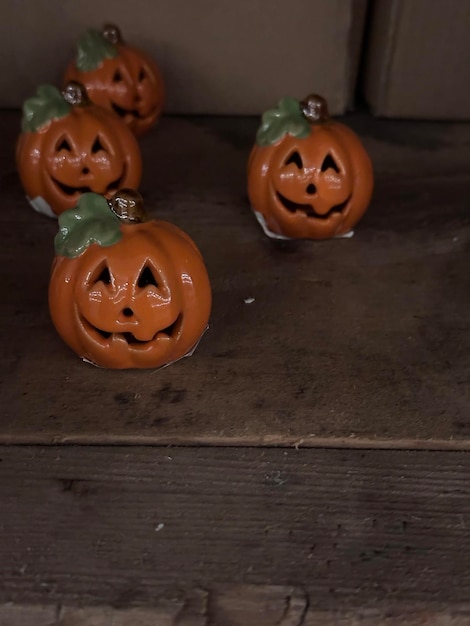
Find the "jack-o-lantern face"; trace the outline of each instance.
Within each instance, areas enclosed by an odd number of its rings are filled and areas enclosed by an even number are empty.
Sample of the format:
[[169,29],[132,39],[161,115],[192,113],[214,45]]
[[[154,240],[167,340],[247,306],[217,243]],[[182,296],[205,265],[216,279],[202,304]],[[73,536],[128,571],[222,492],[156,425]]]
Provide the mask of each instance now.
[[[51,107],[50,120],[36,129],[27,125],[18,142],[17,151],[17,162],[19,174],[27,195],[34,207],[50,214],[57,214],[76,205],[81,194],[90,191],[111,197],[120,188],[127,185],[135,187],[140,183],[142,168],[140,152],[136,139],[123,123],[108,111],[87,101],[84,90],[70,83],[71,87],[64,96],[70,100],[62,100],[69,107],[62,116],[54,117],[53,108],[62,97],[54,87],[43,87],[38,90],[38,96],[25,103],[25,112],[29,112],[30,102],[43,114],[47,105]],[[69,103],[72,97],[74,104]]]
[[[169,223],[154,220],[142,222],[141,198],[134,192],[120,190],[111,202],[120,217],[113,214],[103,197],[92,194],[83,195],[77,209],[63,214],[60,219],[61,229],[56,240],[57,253],[50,281],[49,298],[51,317],[59,333],[67,344],[83,358],[102,366],[112,368],[155,368],[172,362],[184,356],[193,349],[207,326],[211,303],[210,284],[202,258],[194,243],[185,233]],[[74,233],[79,221],[78,234]]]
[[295,238],[323,239],[344,234],[351,230],[363,215],[369,203],[373,185],[373,178],[370,160],[357,136],[347,127],[327,117],[326,102],[318,96],[311,96],[301,105],[293,99],[285,99],[279,103],[279,108],[265,114],[258,136],[259,143],[253,148],[248,165],[248,193],[252,207],[264,223],[266,230],[273,235]]
[[79,42],[77,56],[69,65],[65,74],[65,81],[75,80],[84,84],[91,100],[96,103],[112,110],[121,117],[128,126],[137,136],[141,136],[149,130],[161,115],[165,98],[165,91],[161,71],[151,57],[144,52],[123,42],[119,29],[112,25],[105,25],[101,33],[93,29],[86,32]]

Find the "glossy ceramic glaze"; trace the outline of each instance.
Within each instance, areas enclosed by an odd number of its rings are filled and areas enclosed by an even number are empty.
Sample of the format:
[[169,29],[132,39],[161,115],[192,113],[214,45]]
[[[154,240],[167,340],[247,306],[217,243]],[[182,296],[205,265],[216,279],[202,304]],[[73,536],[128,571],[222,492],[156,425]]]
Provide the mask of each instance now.
[[170,223],[154,220],[145,221],[140,196],[129,190],[120,190],[109,204],[102,196],[87,193],[81,198],[78,207],[61,215],[59,219],[60,230],[56,238],[56,254],[49,284],[49,308],[54,325],[65,342],[81,357],[95,364],[109,368],[156,368],[170,363],[191,352],[207,327],[211,305],[211,290],[208,275],[201,255],[193,241],[182,231]]
[[92,101],[117,113],[137,136],[145,134],[156,122],[162,113],[165,97],[165,89],[161,71],[153,59],[144,51],[123,42],[119,29],[112,25],[105,25],[101,32],[90,28],[79,41],[76,57],[69,65],[65,74],[65,81],[76,80],[84,84]]
[[252,209],[259,215],[273,236],[277,235],[292,238],[325,239],[346,234],[353,229],[368,207],[373,189],[373,174],[371,162],[357,135],[346,126],[329,118],[326,103],[320,96],[312,95],[301,103],[290,97],[280,101],[278,108],[266,112],[248,163],[248,193]]
[[26,101],[23,108],[23,130],[17,143],[16,156],[17,167],[26,195],[35,209],[53,216],[75,206],[82,192],[92,191],[111,197],[120,187],[127,186],[135,188],[140,184],[142,169],[140,149],[134,136],[122,121],[109,111],[90,102],[82,86],[70,82],[62,95],[54,86],[41,86],[36,96]]

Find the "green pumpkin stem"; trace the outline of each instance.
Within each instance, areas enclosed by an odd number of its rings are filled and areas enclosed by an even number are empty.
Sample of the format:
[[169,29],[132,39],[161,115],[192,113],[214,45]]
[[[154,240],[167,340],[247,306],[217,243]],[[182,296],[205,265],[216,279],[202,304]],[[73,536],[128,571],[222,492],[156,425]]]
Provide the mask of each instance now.
[[69,81],[62,92],[63,97],[65,101],[69,104],[73,106],[86,106],[92,103],[88,96],[85,86],[79,82],[75,81]]
[[113,212],[123,224],[138,224],[147,221],[147,216],[145,212],[143,200],[142,196],[137,191],[130,189],[124,188],[117,191],[115,195],[107,202]]
[[70,104],[64,100],[63,96],[59,90],[53,85],[42,85],[38,87],[36,95],[29,98],[23,103],[23,115],[21,124],[23,132],[36,132],[47,125],[52,121],[67,116],[71,110]]
[[107,59],[115,58],[118,54],[117,47],[99,31],[95,29],[89,29],[79,39],[77,48],[76,65],[77,69],[83,72],[88,72],[96,70]]
[[311,123],[317,124],[326,122],[330,119],[327,102],[322,96],[315,94],[311,94],[299,103],[303,116]]
[[265,111],[262,116],[262,122],[257,132],[256,139],[257,144],[262,147],[272,145],[278,142],[287,134],[295,137],[302,138],[307,137],[311,131],[311,127],[308,121],[302,113],[299,101],[291,97],[285,97],[280,100],[275,108]]
[[105,197],[93,192],[86,192],[79,198],[77,206],[60,214],[58,219],[59,225],[59,231],[55,238],[55,250],[57,255],[72,258],[79,256],[92,244],[96,244],[102,247],[112,246],[121,240],[122,236],[120,220],[110,208]]

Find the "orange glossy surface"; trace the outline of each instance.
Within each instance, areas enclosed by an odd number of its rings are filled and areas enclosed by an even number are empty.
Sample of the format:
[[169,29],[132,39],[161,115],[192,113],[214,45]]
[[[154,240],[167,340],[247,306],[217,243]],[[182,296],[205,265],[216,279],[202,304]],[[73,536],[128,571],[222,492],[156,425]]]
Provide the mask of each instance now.
[[373,189],[373,173],[370,159],[356,134],[341,123],[331,120],[324,123],[312,125],[310,135],[305,138],[297,138],[287,134],[273,145],[263,147],[255,145],[251,153],[248,165],[248,193],[252,209],[262,215],[270,231],[276,234],[294,238],[325,239],[344,234],[353,229],[368,207]]
[[17,144],[16,159],[19,175],[26,194],[32,200],[39,197],[44,199],[56,215],[76,205],[80,195],[86,191],[92,191],[110,197],[121,187],[138,188],[142,174],[142,163],[140,149],[134,136],[125,125],[114,115],[101,107],[91,104],[83,106],[74,106],[67,116],[54,120],[36,132],[26,132],[21,134]]
[[141,50],[120,42],[117,47],[119,53],[115,58],[105,59],[97,69],[90,71],[80,71],[73,60],[69,65],[64,76],[65,83],[71,80],[79,81],[86,87],[88,95],[92,101],[113,111],[119,115],[136,136],[140,136],[148,132],[161,115],[165,99],[165,91],[163,79],[160,69],[150,56]]
[[49,287],[49,309],[54,324],[62,339],[81,357],[106,368],[156,368],[172,362],[186,355],[197,344],[207,325],[211,307],[211,290],[208,275],[201,255],[189,236],[172,224],[155,220],[140,224],[120,226],[124,237],[110,248],[92,244],[77,258],[55,257]]

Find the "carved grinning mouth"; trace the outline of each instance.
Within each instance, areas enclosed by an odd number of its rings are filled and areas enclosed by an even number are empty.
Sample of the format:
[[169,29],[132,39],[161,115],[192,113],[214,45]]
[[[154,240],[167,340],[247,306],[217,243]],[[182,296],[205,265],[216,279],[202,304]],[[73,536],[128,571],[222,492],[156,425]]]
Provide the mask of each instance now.
[[298,211],[305,213],[308,217],[312,217],[320,219],[326,219],[335,213],[341,213],[345,208],[350,200],[351,196],[350,196],[343,202],[332,207],[327,213],[323,214],[317,213],[312,205],[308,204],[299,204],[288,199],[278,192],[276,192],[279,200],[282,204],[289,212],[294,213]]
[[[68,196],[72,196],[76,194],[81,194],[95,191],[89,186],[83,186],[73,187],[65,184],[59,181],[51,176],[52,180],[61,191]],[[104,195],[117,191],[121,187],[126,175],[126,170],[125,165],[122,174],[116,179],[107,185]]]
[[116,337],[124,339],[127,343],[129,345],[133,347],[144,346],[152,342],[159,337],[164,338],[176,338],[181,328],[182,319],[183,317],[181,313],[177,317],[174,322],[165,328],[158,331],[155,334],[150,340],[140,340],[132,333],[128,331],[120,333],[121,332],[110,332],[101,329],[92,324],[82,316],[82,321],[87,328],[92,330],[99,334],[102,338],[107,340]]
[[152,114],[152,110],[150,113],[144,115],[140,113],[137,109],[126,109],[121,107],[115,103],[111,101],[111,105],[114,111],[120,116],[125,118],[127,115],[131,115],[135,117],[140,119],[144,119],[148,117]]

